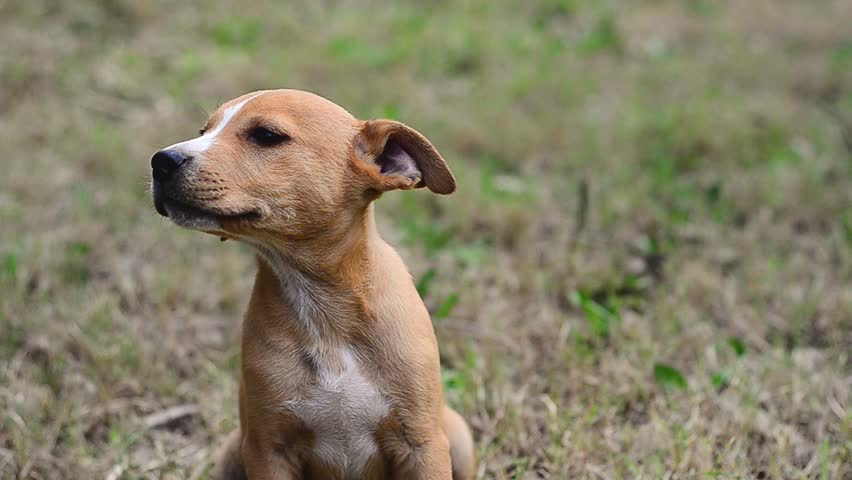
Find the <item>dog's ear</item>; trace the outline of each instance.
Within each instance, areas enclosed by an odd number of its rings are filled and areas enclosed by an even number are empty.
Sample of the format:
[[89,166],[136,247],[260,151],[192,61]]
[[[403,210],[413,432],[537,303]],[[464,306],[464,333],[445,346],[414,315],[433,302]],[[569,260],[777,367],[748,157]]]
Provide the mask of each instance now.
[[371,178],[374,189],[382,191],[428,187],[432,192],[440,194],[449,194],[455,191],[455,179],[446,162],[428,139],[415,130],[397,121],[380,119],[363,122],[355,140],[354,149],[355,155],[364,168],[360,168]]

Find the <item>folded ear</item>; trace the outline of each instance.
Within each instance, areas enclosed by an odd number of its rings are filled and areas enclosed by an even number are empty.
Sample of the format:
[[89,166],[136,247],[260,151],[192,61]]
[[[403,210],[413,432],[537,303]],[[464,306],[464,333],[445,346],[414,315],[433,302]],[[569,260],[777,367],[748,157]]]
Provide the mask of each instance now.
[[400,122],[382,119],[363,122],[355,141],[355,156],[366,168],[362,168],[370,177],[375,189],[382,191],[428,187],[434,193],[449,194],[455,191],[455,179],[446,162],[428,139],[415,130]]

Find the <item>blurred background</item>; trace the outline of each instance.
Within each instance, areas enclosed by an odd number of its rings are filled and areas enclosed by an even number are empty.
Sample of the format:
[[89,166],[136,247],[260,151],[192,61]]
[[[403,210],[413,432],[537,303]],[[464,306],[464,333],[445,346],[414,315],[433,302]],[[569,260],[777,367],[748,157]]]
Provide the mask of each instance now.
[[254,258],[248,247],[175,228],[154,213],[148,193],[149,158],[157,149],[192,136],[221,102],[255,89],[289,87],[318,92],[362,118],[383,117],[404,121],[430,137],[459,178],[458,193],[442,198],[422,191],[388,193],[377,204],[380,229],[406,260],[434,319],[441,348],[446,396],[474,428],[483,479],[646,478],[852,478],[852,288],[852,3],[840,0],[449,1],[384,3],[365,0],[294,2],[33,0],[0,2],[0,395],[0,479],[205,479],[212,451],[237,421],[238,327],[253,278]]

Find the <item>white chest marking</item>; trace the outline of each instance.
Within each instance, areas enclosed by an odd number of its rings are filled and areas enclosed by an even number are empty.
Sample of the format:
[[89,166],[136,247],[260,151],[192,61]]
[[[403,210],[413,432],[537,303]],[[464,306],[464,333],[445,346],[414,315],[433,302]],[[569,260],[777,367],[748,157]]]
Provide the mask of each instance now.
[[340,350],[343,369],[333,371],[326,365],[318,365],[318,383],[306,390],[302,397],[285,403],[285,407],[294,413],[315,435],[314,453],[326,463],[340,472],[345,479],[361,479],[367,462],[377,451],[374,434],[381,420],[388,414],[389,406],[387,401],[362,373],[352,352],[345,347]]
[[265,93],[261,92],[250,97],[226,109],[223,114],[221,121],[215,127],[196,138],[177,143],[166,148],[165,150],[174,149],[189,155],[203,153],[215,143],[216,138],[232,119],[243,107],[247,103],[251,100]]
[[320,341],[320,332],[314,320],[325,313],[321,307],[323,292],[305,276],[290,266],[281,254],[276,253],[275,249],[249,238],[243,238],[249,243],[255,245],[258,251],[275,273],[280,282],[283,294],[292,306],[299,321],[300,326],[304,328],[311,341],[305,348],[309,354],[316,354],[316,343]]

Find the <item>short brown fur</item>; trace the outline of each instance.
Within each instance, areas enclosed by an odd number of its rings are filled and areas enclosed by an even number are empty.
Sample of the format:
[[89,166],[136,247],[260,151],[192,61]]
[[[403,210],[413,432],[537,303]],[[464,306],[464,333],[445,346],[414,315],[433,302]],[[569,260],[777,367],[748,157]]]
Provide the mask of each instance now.
[[[228,480],[247,478],[254,480],[381,478],[471,480],[475,474],[472,439],[464,419],[444,405],[437,344],[429,315],[400,256],[377,234],[371,202],[387,190],[425,187],[442,195],[455,191],[455,180],[443,158],[424,136],[401,123],[388,120],[359,121],[337,105],[315,95],[290,89],[251,93],[228,102],[212,115],[204,128],[209,132],[224,125],[203,152],[196,152],[175,178],[153,190],[175,223],[254,245],[258,250],[257,277],[243,322],[240,397],[240,429],[229,436],[220,451],[213,478]],[[374,411],[382,413],[366,440],[352,441],[346,448],[376,448],[360,469],[347,470],[351,457],[317,453],[322,440],[300,413],[303,401],[323,402],[315,397],[325,375],[375,393],[379,405],[359,403],[353,413]],[[261,146],[252,142],[251,131],[259,126],[287,135],[289,139],[275,146]],[[328,463],[330,457],[344,459],[342,465]],[[346,377],[357,371],[357,381]]]

